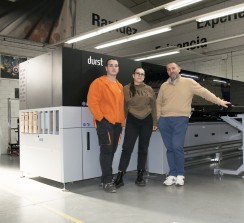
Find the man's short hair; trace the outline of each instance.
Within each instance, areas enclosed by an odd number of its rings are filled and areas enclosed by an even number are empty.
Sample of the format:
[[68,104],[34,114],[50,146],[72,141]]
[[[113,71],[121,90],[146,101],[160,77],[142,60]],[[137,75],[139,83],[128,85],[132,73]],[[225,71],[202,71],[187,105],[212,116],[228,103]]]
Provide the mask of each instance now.
[[180,68],[179,64],[176,62],[172,61],[172,62],[167,63],[166,68],[169,64],[173,64],[174,63],[175,64]]
[[119,61],[115,58],[110,58],[106,60],[105,66],[108,66],[108,62],[111,60],[114,60],[118,62]]

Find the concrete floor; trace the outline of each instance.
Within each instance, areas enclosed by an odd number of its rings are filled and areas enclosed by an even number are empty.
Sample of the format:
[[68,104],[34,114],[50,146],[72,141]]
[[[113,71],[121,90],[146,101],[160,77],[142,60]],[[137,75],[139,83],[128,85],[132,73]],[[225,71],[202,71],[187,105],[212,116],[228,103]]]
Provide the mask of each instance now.
[[[99,179],[95,179],[70,183],[66,185],[67,192],[62,191],[62,184],[38,177],[30,179],[20,177],[19,166],[19,158],[15,156],[1,155],[0,160],[0,223],[62,223],[66,222],[85,223],[198,223],[209,223],[213,222],[230,223],[242,223],[244,220],[244,180],[239,176],[231,176],[225,175],[221,178],[213,173],[213,168],[219,164],[205,164],[200,166],[188,167],[186,170],[186,183],[184,187],[175,187],[177,186],[166,187],[162,185],[163,176],[150,174],[148,177],[148,183],[146,187],[139,187],[134,184],[136,173],[132,171],[126,175],[125,182],[125,186],[119,189],[116,194],[105,193],[99,186]],[[242,159],[232,159],[220,163],[223,165],[234,168],[241,164]]]

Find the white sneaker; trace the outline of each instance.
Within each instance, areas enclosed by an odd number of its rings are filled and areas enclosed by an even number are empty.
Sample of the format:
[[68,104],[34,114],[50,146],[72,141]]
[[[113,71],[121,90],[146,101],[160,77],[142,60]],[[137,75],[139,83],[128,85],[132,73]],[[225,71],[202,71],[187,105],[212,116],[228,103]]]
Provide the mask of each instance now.
[[184,184],[185,177],[181,175],[178,175],[176,178],[176,180],[175,185],[179,186],[183,186]]
[[168,176],[164,182],[163,183],[164,185],[169,186],[174,185],[176,181],[176,177],[174,176]]

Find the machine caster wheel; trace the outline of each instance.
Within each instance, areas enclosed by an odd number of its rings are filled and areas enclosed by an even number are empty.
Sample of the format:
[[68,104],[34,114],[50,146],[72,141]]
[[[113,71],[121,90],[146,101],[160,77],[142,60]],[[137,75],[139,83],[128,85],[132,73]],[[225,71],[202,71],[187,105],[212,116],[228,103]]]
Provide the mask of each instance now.
[[222,171],[220,170],[219,169],[218,174],[221,178],[223,175],[224,175]]
[[10,148],[8,148],[7,153],[9,155],[13,154],[12,153]]
[[214,175],[219,175],[221,177],[224,175],[222,171],[217,169],[215,170],[214,171]]

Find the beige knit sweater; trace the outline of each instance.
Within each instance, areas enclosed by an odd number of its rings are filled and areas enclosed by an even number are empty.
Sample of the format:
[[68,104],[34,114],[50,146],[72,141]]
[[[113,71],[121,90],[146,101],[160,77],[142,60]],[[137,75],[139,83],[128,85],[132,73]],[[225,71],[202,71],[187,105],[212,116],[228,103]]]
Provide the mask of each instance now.
[[167,117],[174,116],[185,116],[190,117],[191,111],[191,107],[192,99],[194,95],[198,95],[206,100],[219,105],[221,104],[221,99],[215,96],[215,95],[192,79],[183,77],[180,76],[173,85],[169,80],[163,83],[160,88],[157,99],[157,119],[161,116]]

